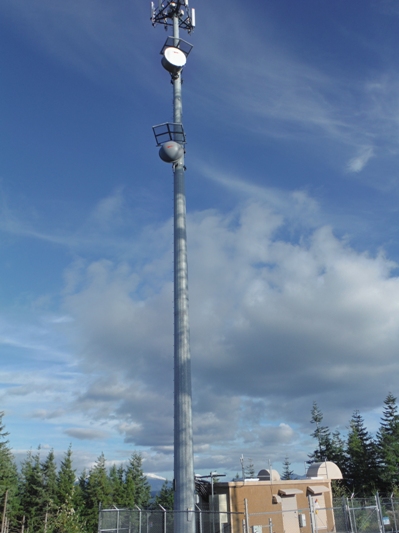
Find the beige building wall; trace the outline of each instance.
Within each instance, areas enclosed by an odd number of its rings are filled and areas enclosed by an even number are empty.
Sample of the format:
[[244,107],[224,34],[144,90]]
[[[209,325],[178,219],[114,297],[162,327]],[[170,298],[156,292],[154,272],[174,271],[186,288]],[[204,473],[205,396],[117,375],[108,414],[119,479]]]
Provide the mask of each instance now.
[[[312,533],[309,509],[309,496],[311,497],[315,508],[316,525],[320,533],[334,531],[334,518],[332,509],[331,479],[305,479],[303,480],[294,480],[262,481],[252,480],[215,483],[214,488],[214,494],[225,494],[227,498],[228,512],[241,514],[232,515],[232,533],[246,533],[242,522],[245,515],[245,500],[247,501],[249,520],[249,526],[248,533],[269,533],[269,522],[271,518],[273,525],[273,533]],[[253,526],[262,526],[257,528]]]

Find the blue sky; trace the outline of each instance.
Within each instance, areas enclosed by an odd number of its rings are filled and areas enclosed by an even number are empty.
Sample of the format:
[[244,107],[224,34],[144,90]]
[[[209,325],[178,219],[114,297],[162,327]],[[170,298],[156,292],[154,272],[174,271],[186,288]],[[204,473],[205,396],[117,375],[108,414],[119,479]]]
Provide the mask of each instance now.
[[[313,400],[318,403],[329,426],[344,431],[354,410],[358,408],[375,431],[382,403],[389,391],[398,396],[399,292],[398,264],[399,74],[397,61],[399,9],[397,0],[218,2],[191,0],[197,14],[197,29],[186,39],[195,45],[183,74],[184,124],[188,139],[186,162],[196,472],[216,470],[234,475],[240,468],[240,454],[253,459],[256,470],[266,467],[269,459],[278,470],[287,454],[298,474],[313,446],[309,421]],[[1,407],[17,458],[39,445],[61,456],[71,442],[77,470],[90,465],[103,450],[108,461],[125,461],[133,450],[142,451],[146,471],[171,478],[173,410],[172,171],[158,157],[151,126],[172,120],[172,87],[158,55],[169,32],[150,26],[148,2],[120,0],[3,0],[0,6],[1,117],[0,198],[1,261],[0,278]]]

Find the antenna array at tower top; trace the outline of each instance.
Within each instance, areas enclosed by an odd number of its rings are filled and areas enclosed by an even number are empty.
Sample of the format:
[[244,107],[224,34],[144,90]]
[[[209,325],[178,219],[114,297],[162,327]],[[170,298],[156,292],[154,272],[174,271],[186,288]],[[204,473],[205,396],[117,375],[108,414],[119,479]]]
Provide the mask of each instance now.
[[151,21],[154,27],[157,24],[163,24],[165,27],[169,26],[173,26],[173,20],[176,15],[178,15],[179,21],[179,27],[191,33],[195,26],[195,9],[188,6],[188,0],[158,0],[159,3],[156,9],[154,2],[151,2]]

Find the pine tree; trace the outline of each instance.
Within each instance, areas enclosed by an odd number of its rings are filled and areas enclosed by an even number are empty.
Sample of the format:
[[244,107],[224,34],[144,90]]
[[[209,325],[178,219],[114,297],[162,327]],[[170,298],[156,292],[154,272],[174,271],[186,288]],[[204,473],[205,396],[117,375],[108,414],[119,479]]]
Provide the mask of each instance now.
[[294,473],[293,470],[290,469],[291,464],[287,455],[283,463],[283,471],[281,479],[284,480],[292,480],[293,478]]
[[347,456],[345,450],[346,445],[345,441],[341,436],[340,432],[337,430],[332,433],[329,439],[329,442],[327,450],[327,456],[328,460],[334,462],[340,469],[342,473],[344,478],[346,477],[347,465]]
[[17,517],[19,507],[18,484],[18,475],[16,466],[14,462],[14,458],[7,438],[9,434],[5,429],[3,422],[4,413],[0,411],[0,512],[0,516],[3,516],[4,508],[4,503],[6,499],[6,492],[7,494],[7,510],[6,515],[11,524],[14,524]]
[[73,496],[73,506],[76,511],[83,517],[87,516],[86,515],[85,511],[86,507],[87,493],[88,481],[89,475],[86,469],[84,469],[79,476],[77,485],[74,487]]
[[141,508],[146,508],[149,504],[151,496],[151,490],[147,479],[143,472],[142,465],[142,457],[139,453],[133,452],[126,469],[125,480],[127,495],[129,499],[128,506],[133,507],[136,505]]
[[73,508],[71,508],[66,504],[62,504],[58,509],[56,515],[49,520],[46,529],[46,533],[87,533],[87,528],[86,524],[79,514],[75,512]]
[[96,533],[98,525],[98,517],[99,505],[103,508],[108,508],[112,506],[112,501],[111,488],[107,472],[104,454],[101,454],[98,458],[93,468],[90,470],[88,478],[84,486],[83,497],[84,506],[81,511],[89,532]]
[[339,479],[341,480],[332,480],[331,482],[331,486],[333,498],[341,499],[344,497],[348,497],[352,494],[351,493],[348,489],[347,484],[346,484],[344,479]]
[[[161,507],[167,511],[173,511],[174,507],[174,493],[173,484],[166,480],[163,484],[159,493],[157,494],[151,507],[158,510]],[[164,517],[166,521],[165,526],[167,531],[173,531],[174,526],[173,522],[174,520],[173,513],[167,513]]]
[[384,402],[384,409],[379,430],[377,433],[377,444],[380,475],[380,490],[385,493],[392,492],[397,487],[399,487],[399,419],[398,408],[395,397],[389,392]]
[[156,495],[155,500],[155,507],[160,506],[167,510],[173,510],[174,506],[174,495],[173,484],[165,480],[161,488],[160,492]]
[[322,462],[326,460],[330,460],[328,456],[331,446],[331,439],[330,432],[327,426],[321,426],[324,417],[316,402],[313,402],[311,413],[311,418],[310,422],[316,426],[315,430],[311,434],[312,437],[316,439],[318,443],[318,447],[313,453],[308,455],[309,459],[308,463],[318,462]]
[[45,498],[43,480],[43,475],[40,460],[40,449],[34,454],[28,452],[26,460],[22,463],[21,472],[20,494],[21,502],[21,512],[26,518],[26,525],[30,531],[40,531],[43,525],[45,516]]
[[125,485],[124,481],[125,471],[122,465],[117,468],[116,465],[112,465],[110,469],[109,474],[110,485],[112,497],[112,504],[119,508],[126,508],[126,503]]
[[56,509],[57,489],[57,469],[53,450],[51,450],[47,456],[45,461],[41,465],[42,476],[43,492],[43,503],[44,509],[46,513],[52,513]]
[[75,490],[75,478],[76,480],[75,470],[73,469],[72,456],[72,449],[70,445],[62,460],[60,466],[57,478],[57,484],[56,501],[59,506],[66,504],[70,504],[73,508],[73,501]]
[[[76,477],[72,462],[72,450],[70,445],[65,454],[60,466],[57,477],[56,490],[56,498],[57,510],[52,514],[48,523],[46,533],[86,533],[87,531],[85,522],[81,517],[78,511],[77,500],[77,494],[78,490],[75,490],[75,481]],[[86,481],[86,474],[84,471],[84,478]]]
[[369,496],[375,493],[378,482],[377,451],[375,443],[365,427],[363,418],[357,410],[353,414],[350,424],[347,443],[347,455],[348,459],[347,468],[347,478],[348,488],[358,496],[364,497]]

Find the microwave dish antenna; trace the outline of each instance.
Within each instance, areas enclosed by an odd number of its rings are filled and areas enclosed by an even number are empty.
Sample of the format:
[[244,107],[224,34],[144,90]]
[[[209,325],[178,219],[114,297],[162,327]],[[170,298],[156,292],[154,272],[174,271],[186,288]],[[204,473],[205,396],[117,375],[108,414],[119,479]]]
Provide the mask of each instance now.
[[182,70],[185,65],[187,60],[185,55],[179,48],[175,47],[169,47],[165,49],[161,62],[163,67],[172,74],[177,74]]

